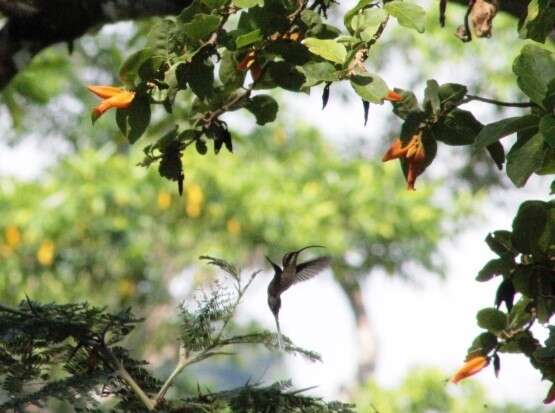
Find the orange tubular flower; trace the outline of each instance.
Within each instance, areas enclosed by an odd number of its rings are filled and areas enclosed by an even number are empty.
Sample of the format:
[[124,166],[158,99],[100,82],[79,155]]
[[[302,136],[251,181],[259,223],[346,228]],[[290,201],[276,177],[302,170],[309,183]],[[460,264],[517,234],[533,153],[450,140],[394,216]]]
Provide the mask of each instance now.
[[94,108],[91,115],[93,122],[97,120],[103,113],[112,108],[116,108],[123,109],[129,107],[135,97],[135,93],[122,88],[110,86],[104,86],[90,85],[86,88],[99,97],[103,99],[101,103]]
[[256,60],[256,51],[249,51],[241,61],[237,65],[237,70],[241,71],[245,71],[250,70],[251,75],[253,80],[257,81],[260,77],[262,73],[262,69],[260,65]]
[[398,102],[402,100],[402,96],[397,93],[393,91],[389,91],[385,98],[384,99],[389,101],[392,102]]
[[417,177],[422,173],[426,159],[426,155],[422,139],[421,134],[417,134],[412,137],[408,144],[404,146],[399,138],[394,141],[382,159],[383,162],[395,159],[405,158],[408,166],[406,176],[406,180],[409,190],[415,190],[415,182]]
[[455,384],[466,378],[476,374],[486,367],[489,363],[489,358],[482,356],[476,356],[465,362],[465,364],[455,373],[451,379],[451,382]]

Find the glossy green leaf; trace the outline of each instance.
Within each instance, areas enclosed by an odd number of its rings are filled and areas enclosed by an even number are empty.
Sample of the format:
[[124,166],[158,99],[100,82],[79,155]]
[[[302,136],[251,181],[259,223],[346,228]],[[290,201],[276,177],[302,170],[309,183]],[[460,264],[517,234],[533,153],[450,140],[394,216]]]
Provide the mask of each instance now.
[[507,315],[501,311],[494,308],[487,308],[480,310],[477,314],[477,322],[480,327],[485,329],[494,334],[498,333],[502,331],[506,328],[507,324]]
[[540,132],[530,138],[517,141],[510,150],[507,155],[507,174],[516,187],[520,187],[524,186],[529,177],[537,170],[541,167],[547,150],[543,136]]
[[[453,109],[449,114],[439,121],[431,128],[434,138],[449,145],[470,145],[474,143],[476,137],[482,128],[482,124],[477,120],[471,112],[459,109]],[[439,105],[439,99],[437,103]]]
[[539,125],[539,130],[543,137],[546,143],[553,149],[555,149],[555,115],[546,115],[541,118]]
[[535,45],[525,45],[520,54],[514,61],[513,66],[513,70],[517,77],[517,82],[521,90],[535,103],[541,106],[544,106],[544,100],[547,96],[550,82],[555,78],[555,53]]
[[268,95],[257,95],[248,101],[245,107],[248,110],[256,117],[256,121],[258,125],[263,125],[267,123],[272,122],[276,119],[276,117],[278,110],[278,105],[274,98]]
[[439,87],[438,82],[432,79],[427,81],[426,86],[424,93],[424,101],[423,103],[425,110],[430,110],[431,113],[436,114],[440,112],[441,107],[441,103],[439,93]]
[[555,10],[553,9],[551,0],[531,0],[528,6],[526,19],[520,24],[519,34],[521,38],[526,38],[541,42],[545,42],[546,37],[552,32],[555,24]]
[[385,4],[384,7],[386,11],[398,20],[399,24],[405,27],[414,29],[420,33],[425,32],[426,17],[426,13],[423,8],[413,3],[399,0],[394,0]]
[[491,250],[499,256],[499,257],[507,259],[512,259],[516,255],[516,251],[514,249],[512,245],[512,232],[504,230],[499,230],[492,233],[488,234],[485,240]]
[[330,61],[340,64],[344,62],[347,54],[347,51],[344,45],[340,43],[335,40],[329,39],[307,38],[303,40],[303,44],[308,48],[310,52],[323,58]]
[[232,0],[232,2],[236,7],[241,8],[245,8],[245,9],[257,6],[261,6],[264,5],[264,0]]
[[533,201],[526,201],[520,205],[518,212],[513,222],[512,244],[520,252],[526,254],[530,254],[546,250],[550,241],[549,239],[546,240],[545,235],[549,236],[550,225],[549,222],[549,208],[547,203],[542,201]]
[[142,49],[130,55],[125,61],[122,65],[119,71],[119,76],[122,81],[127,85],[131,87],[135,86],[135,83],[138,76],[138,71],[141,66],[150,58],[151,58],[154,52],[150,49]]
[[150,122],[151,111],[150,108],[150,104],[146,96],[137,96],[129,107],[125,109],[118,109],[116,113],[116,120],[120,130],[131,144],[135,143],[145,132]]
[[194,41],[198,41],[202,40],[206,38],[215,31],[218,27],[221,19],[219,16],[204,14],[197,14],[190,22],[183,25],[183,31],[190,39]]
[[481,269],[476,278],[476,281],[483,282],[488,281],[494,277],[500,275],[508,275],[512,267],[510,263],[503,259],[499,258],[491,260]]
[[260,41],[263,39],[262,33],[260,29],[257,29],[250,32],[241,35],[236,38],[235,43],[237,48],[240,49]]
[[504,137],[520,131],[528,131],[538,127],[539,119],[533,115],[526,115],[524,116],[512,117],[488,124],[483,127],[477,136],[474,145],[474,150],[476,151],[480,150]]
[[371,103],[375,103],[382,104],[390,90],[389,88],[383,79],[377,75],[373,74],[365,74],[363,75],[356,75],[351,78],[351,85],[355,91],[362,99]]

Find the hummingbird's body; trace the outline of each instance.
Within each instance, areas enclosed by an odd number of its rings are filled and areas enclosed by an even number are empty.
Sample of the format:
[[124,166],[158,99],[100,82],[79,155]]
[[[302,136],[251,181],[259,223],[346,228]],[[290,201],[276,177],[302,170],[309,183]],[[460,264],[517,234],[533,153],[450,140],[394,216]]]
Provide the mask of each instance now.
[[306,249],[321,246],[309,246],[296,251],[290,252],[285,254],[282,261],[283,268],[273,262],[267,257],[274,270],[274,276],[268,286],[268,304],[275,318],[278,334],[278,341],[280,349],[283,349],[278,315],[281,305],[281,294],[295,283],[307,280],[315,276],[329,265],[331,261],[330,256],[323,256],[298,264],[297,261],[299,254]]

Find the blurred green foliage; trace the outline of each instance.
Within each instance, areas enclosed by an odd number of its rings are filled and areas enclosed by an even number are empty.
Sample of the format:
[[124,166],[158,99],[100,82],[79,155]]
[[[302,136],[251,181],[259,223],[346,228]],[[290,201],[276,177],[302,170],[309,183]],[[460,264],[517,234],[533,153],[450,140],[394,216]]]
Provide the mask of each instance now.
[[439,370],[427,368],[420,368],[409,371],[400,384],[394,388],[384,388],[371,379],[358,390],[354,398],[356,405],[356,410],[361,413],[427,413],[431,412],[446,413],[539,413],[546,410],[540,408],[528,409],[511,403],[505,404],[494,403],[487,397],[482,386],[473,381],[464,382],[454,391],[453,387],[447,385],[446,375]]
[[[121,156],[110,145],[98,151],[87,150],[65,158],[35,181],[25,182],[5,177],[0,183],[0,264],[2,301],[13,303],[19,301],[25,293],[37,300],[79,300],[85,297],[93,303],[108,305],[164,301],[168,299],[167,285],[172,277],[202,254],[219,255],[233,261],[261,263],[262,253],[276,256],[310,242],[323,243],[334,257],[337,270],[346,269],[355,274],[366,275],[371,268],[380,267],[392,273],[408,274],[406,265],[417,264],[433,271],[441,271],[442,259],[435,253],[438,242],[457,228],[454,223],[472,210],[469,195],[461,191],[450,208],[439,196],[441,185],[422,185],[416,193],[406,192],[397,167],[357,158],[344,157],[323,141],[314,130],[295,131],[295,139],[289,138],[285,129],[278,127],[271,133],[257,133],[245,137],[236,155],[220,154],[216,168],[215,155],[188,154],[184,158],[186,177],[185,193],[182,198],[153,172],[135,166],[137,156]],[[356,259],[348,259],[347,253],[356,254]]]

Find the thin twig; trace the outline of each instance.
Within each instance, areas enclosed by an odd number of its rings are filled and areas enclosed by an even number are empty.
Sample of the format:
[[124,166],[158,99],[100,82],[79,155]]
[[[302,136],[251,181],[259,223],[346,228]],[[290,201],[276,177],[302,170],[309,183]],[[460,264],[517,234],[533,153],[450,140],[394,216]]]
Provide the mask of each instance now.
[[146,394],[125,368],[123,364],[112,352],[106,345],[102,345],[102,350],[105,355],[114,363],[116,373],[130,386],[133,391],[142,402],[146,406],[149,411],[155,410],[155,404]]
[[505,102],[496,100],[473,95],[466,95],[466,97],[470,100],[474,100],[492,104],[499,106],[512,107],[521,107],[525,108],[529,107],[533,107],[537,106],[535,103],[531,102]]
[[192,362],[192,359],[189,358],[187,350],[180,345],[179,354],[179,360],[176,366],[170,375],[166,380],[157,395],[155,399],[154,406],[157,406],[164,398],[167,392],[172,385],[176,378],[181,372],[184,368]]

